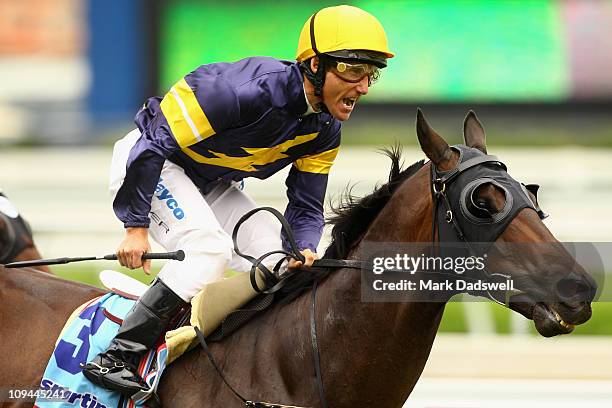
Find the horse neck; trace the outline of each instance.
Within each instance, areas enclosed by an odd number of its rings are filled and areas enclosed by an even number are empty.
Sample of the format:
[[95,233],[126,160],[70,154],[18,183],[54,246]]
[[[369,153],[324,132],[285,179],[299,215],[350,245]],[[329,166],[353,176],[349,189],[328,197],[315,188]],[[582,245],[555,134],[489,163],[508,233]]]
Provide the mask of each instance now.
[[[334,407],[370,406],[383,408],[401,406],[412,390],[424,367],[443,311],[444,304],[366,303],[361,301],[360,271],[344,269],[331,274],[319,284],[316,294],[316,323],[322,373],[328,405]],[[278,305],[258,321],[252,322],[221,343],[211,344],[211,351],[222,364],[224,372],[230,373],[233,386],[251,399],[272,400],[271,396],[281,401],[304,406],[319,406],[316,385],[304,367],[312,367],[311,340],[309,317],[312,292],[307,292],[287,305]],[[404,183],[370,227],[364,238],[379,237],[379,240],[426,240],[431,238],[419,224],[429,224],[425,215],[432,207],[423,196],[429,195],[426,171],[422,182],[415,178],[408,186]],[[193,358],[180,359],[169,367],[169,371],[160,393],[178,405],[184,398],[186,406],[208,398],[219,405],[233,399],[212,367],[204,351],[200,350]],[[200,374],[207,381],[185,381],[184,372]],[[400,222],[407,232],[403,234],[389,233],[398,229],[398,216],[407,217]],[[352,257],[358,258],[358,249]],[[388,221],[395,219],[395,224]]]
[[413,176],[400,185],[384,207],[374,220],[364,236],[361,243],[370,241],[379,242],[431,242],[432,204],[429,181],[430,166],[425,165]]
[[[345,269],[330,276],[320,287],[317,304],[320,308],[317,313],[321,329],[322,362],[333,365],[331,371],[326,373],[327,390],[344,390],[343,384],[351,383],[351,395],[329,393],[330,406],[400,406],[411,392],[423,369],[437,331],[444,307],[444,303],[367,303],[361,301],[361,277],[358,271]],[[402,184],[374,221],[362,241],[397,242],[421,242],[431,240],[431,214],[432,206],[429,194],[428,167],[424,167],[410,180]],[[353,252],[359,254],[362,243]]]

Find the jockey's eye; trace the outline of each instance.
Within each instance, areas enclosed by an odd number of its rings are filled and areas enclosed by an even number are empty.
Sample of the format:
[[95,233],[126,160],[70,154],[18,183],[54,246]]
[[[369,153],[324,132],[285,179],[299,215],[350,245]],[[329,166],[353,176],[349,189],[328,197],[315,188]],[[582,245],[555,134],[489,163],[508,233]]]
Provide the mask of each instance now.
[[361,82],[366,75],[368,79],[368,86],[370,86],[377,82],[380,77],[380,70],[376,67],[370,64],[360,63],[353,64],[342,61],[337,61],[335,65],[332,68],[332,72],[341,79],[347,82],[354,83]]

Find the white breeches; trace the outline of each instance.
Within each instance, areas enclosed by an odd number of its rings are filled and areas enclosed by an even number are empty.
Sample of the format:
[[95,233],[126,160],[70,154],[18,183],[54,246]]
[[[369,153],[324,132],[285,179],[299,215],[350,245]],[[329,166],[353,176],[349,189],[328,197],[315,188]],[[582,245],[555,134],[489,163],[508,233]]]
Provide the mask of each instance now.
[[[206,284],[220,279],[228,268],[243,272],[250,270],[251,264],[234,253],[231,234],[236,223],[243,214],[256,207],[256,203],[241,189],[239,183],[220,183],[204,196],[179,166],[166,160],[151,205],[149,235],[167,251],[184,250],[186,255],[184,262],[168,261],[159,272],[159,278],[184,300],[189,301]],[[261,212],[252,217],[241,227],[238,237],[238,246],[241,251],[257,258],[267,252],[282,248],[280,236],[280,224],[268,214]],[[110,174],[110,190],[113,200],[123,182],[129,152],[141,133],[136,129],[115,143]],[[265,264],[273,266],[283,255],[267,257]]]

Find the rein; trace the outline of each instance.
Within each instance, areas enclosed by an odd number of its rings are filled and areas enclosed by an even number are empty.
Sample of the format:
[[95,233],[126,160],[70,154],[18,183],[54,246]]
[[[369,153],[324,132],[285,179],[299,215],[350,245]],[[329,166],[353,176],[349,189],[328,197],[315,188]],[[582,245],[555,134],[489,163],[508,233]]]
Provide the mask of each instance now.
[[[305,258],[300,252],[295,240],[293,232],[285,217],[277,210],[271,207],[260,207],[252,210],[243,215],[236,224],[233,230],[232,237],[235,253],[251,262],[250,279],[253,289],[260,294],[272,294],[278,291],[285,285],[286,281],[280,277],[280,269],[284,261],[291,258],[304,262]],[[257,258],[251,256],[240,251],[237,242],[237,237],[240,226],[259,211],[268,211],[280,222],[292,251],[278,250],[270,251]],[[317,335],[315,310],[316,306],[316,296],[317,282],[315,282],[312,291],[312,298],[309,310],[310,318],[310,330],[316,378],[321,407],[327,408],[322,377]],[[230,385],[211,352],[203,334],[198,327],[194,327],[199,342],[220,377],[233,394],[244,403],[245,407],[254,408],[307,408],[305,407],[291,406],[274,403],[250,401],[245,398]],[[362,269],[366,263],[358,260],[316,259],[311,267],[318,268],[341,268]],[[275,254],[284,254],[286,258],[282,259],[270,270],[263,262],[266,258]],[[267,289],[260,289],[257,283],[257,268],[262,272]]]
[[[274,208],[270,207],[260,207],[252,210],[243,215],[238,221],[233,229],[232,238],[234,245],[234,251],[243,258],[251,262],[250,277],[251,284],[254,290],[259,293],[270,294],[274,293],[281,289],[286,283],[280,276],[280,269],[284,261],[291,258],[304,262],[305,260],[299,249],[295,240],[293,232],[288,222],[282,214]],[[237,242],[237,237],[240,226],[256,213],[261,211],[266,211],[270,213],[280,222],[290,247],[290,251],[282,250],[276,250],[263,254],[259,258],[255,258],[240,251]],[[312,268],[343,268],[360,269],[366,266],[365,262],[357,260],[327,259],[318,259],[313,262]],[[282,254],[286,256],[278,262],[271,270],[263,263],[266,258],[275,254]],[[258,268],[263,274],[267,289],[260,289],[257,284],[256,278],[257,274]]]

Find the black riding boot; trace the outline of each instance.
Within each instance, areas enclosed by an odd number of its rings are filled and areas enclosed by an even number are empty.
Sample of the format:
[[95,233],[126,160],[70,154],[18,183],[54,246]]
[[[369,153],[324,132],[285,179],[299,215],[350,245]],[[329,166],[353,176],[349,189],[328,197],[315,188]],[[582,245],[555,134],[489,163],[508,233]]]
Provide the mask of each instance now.
[[187,303],[166,286],[161,280],[157,279],[140,298],[126,317],[107,351],[98,355],[83,367],[83,375],[93,383],[107,389],[116,391],[126,396],[130,397],[139,391],[147,388],[145,383],[137,372],[138,361],[146,351],[153,347],[166,328],[168,324]]

